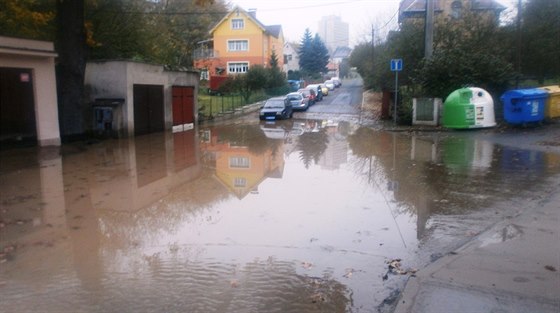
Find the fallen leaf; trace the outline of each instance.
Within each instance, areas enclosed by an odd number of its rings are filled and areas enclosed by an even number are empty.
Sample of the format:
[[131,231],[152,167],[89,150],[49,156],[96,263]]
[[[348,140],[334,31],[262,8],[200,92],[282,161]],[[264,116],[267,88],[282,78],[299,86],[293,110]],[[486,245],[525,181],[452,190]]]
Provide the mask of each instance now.
[[312,263],[308,262],[302,262],[302,264],[303,268],[308,269],[310,269],[313,265]]

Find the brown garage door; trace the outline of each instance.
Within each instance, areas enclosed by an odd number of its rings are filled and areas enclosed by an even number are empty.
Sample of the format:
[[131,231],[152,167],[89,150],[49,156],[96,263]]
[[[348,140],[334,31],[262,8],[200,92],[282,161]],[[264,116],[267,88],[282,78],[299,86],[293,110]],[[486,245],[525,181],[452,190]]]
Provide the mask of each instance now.
[[194,123],[194,87],[176,86],[172,87],[173,101],[173,126],[175,126]]
[[32,69],[6,68],[0,68],[0,140],[4,141],[27,142],[36,142],[36,125],[33,88]]
[[135,134],[138,135],[156,132],[164,130],[164,107],[163,86],[159,85],[146,85],[136,84],[133,86],[134,108],[134,124]]

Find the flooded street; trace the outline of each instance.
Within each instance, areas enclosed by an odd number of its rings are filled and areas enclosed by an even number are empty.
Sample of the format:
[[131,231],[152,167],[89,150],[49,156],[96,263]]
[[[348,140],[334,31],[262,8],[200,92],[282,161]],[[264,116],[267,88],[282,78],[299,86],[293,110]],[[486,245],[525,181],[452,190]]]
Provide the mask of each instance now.
[[[532,207],[560,188],[560,153],[514,148],[463,133],[429,133],[421,136],[375,130],[343,121],[296,119],[266,124],[254,119],[247,123],[206,126],[180,133],[159,133],[123,140],[109,140],[87,144],[70,144],[51,149],[25,148],[0,151],[0,312],[293,312],[376,312],[389,310],[410,274],[448,253],[498,221]],[[397,269],[388,265],[400,258]],[[516,236],[514,230],[503,236]]]

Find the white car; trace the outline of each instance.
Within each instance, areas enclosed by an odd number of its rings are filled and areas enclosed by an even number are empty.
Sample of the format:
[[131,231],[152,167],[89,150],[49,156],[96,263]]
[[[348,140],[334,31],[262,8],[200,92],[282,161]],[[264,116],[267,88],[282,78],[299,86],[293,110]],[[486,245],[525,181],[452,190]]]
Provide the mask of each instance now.
[[324,82],[324,84],[329,90],[333,90],[335,89],[335,85],[333,81],[332,80],[328,80]]

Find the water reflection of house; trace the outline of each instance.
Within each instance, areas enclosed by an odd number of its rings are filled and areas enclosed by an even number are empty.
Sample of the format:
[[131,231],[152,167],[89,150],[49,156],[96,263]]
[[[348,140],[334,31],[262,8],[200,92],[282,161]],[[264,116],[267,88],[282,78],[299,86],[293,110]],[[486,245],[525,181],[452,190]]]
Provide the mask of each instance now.
[[224,140],[220,138],[220,129],[202,130],[202,138],[201,149],[204,156],[205,166],[214,168],[216,177],[233,193],[240,199],[244,197],[249,193],[257,190],[259,184],[267,178],[279,178],[283,177],[284,163],[283,153],[284,149],[284,145],[283,141],[276,140],[277,145],[270,145],[261,153],[252,152],[246,144],[232,140]]

